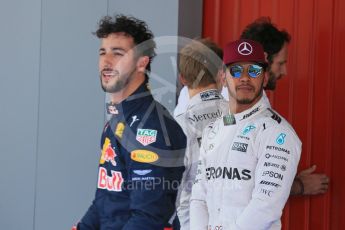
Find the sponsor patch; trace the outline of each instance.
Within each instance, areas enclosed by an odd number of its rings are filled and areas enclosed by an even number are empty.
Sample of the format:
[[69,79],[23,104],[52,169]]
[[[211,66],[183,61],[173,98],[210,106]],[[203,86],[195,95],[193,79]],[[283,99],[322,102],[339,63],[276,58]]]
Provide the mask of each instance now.
[[136,116],[138,115],[134,115],[133,117],[132,115],[132,120],[130,124],[130,126],[131,128],[133,124],[137,121],[139,121],[138,117]]
[[159,156],[154,152],[146,150],[135,150],[131,152],[131,159],[138,162],[145,163],[151,163],[156,162],[159,158]]
[[122,138],[125,127],[124,123],[120,122],[119,122],[116,127],[115,131],[115,135],[120,138]]
[[200,93],[200,97],[202,101],[207,101],[212,100],[219,99],[221,98],[218,91],[216,90],[211,90],[209,91],[208,91]]
[[151,169],[147,169],[145,170],[133,170],[133,172],[137,175],[142,176],[146,175],[151,172],[153,171]]
[[277,121],[278,124],[280,124],[282,120],[280,116],[273,111],[272,109],[268,108],[267,108],[272,114],[271,118],[276,121]]
[[261,106],[254,108],[253,110],[243,116],[242,120],[248,118],[254,114],[259,111]]
[[215,138],[215,137],[217,134],[219,130],[219,123],[214,124],[215,123],[210,124],[208,127],[209,129],[208,134],[208,138],[211,139]]
[[274,158],[279,160],[283,160],[287,162],[288,162],[288,158],[286,157],[281,156],[273,154],[267,153],[266,152],[265,156],[267,159]]
[[276,143],[280,145],[284,144],[285,143],[285,139],[286,135],[285,133],[281,133],[281,135],[280,133],[276,140]]
[[147,129],[137,129],[137,131],[136,140],[142,144],[142,145],[146,146],[155,142],[156,142],[157,132],[157,130]]
[[234,142],[232,148],[232,150],[234,150],[242,152],[247,152],[247,150],[248,144],[239,142]]
[[281,185],[273,182],[269,181],[262,180],[260,183],[260,184],[269,185],[267,186],[278,187],[276,188],[281,187]]
[[105,140],[103,144],[102,152],[100,160],[100,164],[104,164],[106,162],[112,162],[110,163],[114,166],[116,166],[115,156],[116,158],[117,154],[115,152],[114,148],[112,147],[111,142],[109,138],[105,138]]
[[249,141],[251,139],[249,137],[241,135],[237,135],[237,138],[244,139]]
[[234,115],[232,114],[228,114],[224,116],[223,115],[223,120],[224,126],[228,126],[231,125],[236,124],[236,120]]
[[214,148],[214,144],[210,144],[208,150],[212,150]]
[[227,167],[216,167],[218,168],[212,167],[208,167],[210,168],[206,168],[206,176],[208,180],[212,179],[216,179],[221,178],[221,179],[240,180],[250,180],[251,178],[251,171],[247,169],[243,169],[241,170],[237,168]]
[[119,112],[116,107],[116,106],[110,103],[106,103],[107,113],[108,114],[110,114],[115,115],[119,113]]
[[118,192],[122,191],[122,185],[124,181],[123,176],[122,178],[122,173],[118,171],[115,171],[111,170],[111,176],[109,176],[107,175],[107,171],[105,168],[101,167],[99,167],[98,181],[97,186],[100,189],[105,189],[105,190]]
[[284,152],[288,154],[290,154],[290,151],[284,148],[283,148],[276,146],[266,146],[266,149],[271,150],[279,151]]
[[256,127],[252,125],[247,125],[249,126],[246,126],[242,132],[242,135],[247,135],[250,131],[255,129]]
[[218,109],[216,112],[213,112],[201,114],[193,114],[192,116],[188,117],[188,121],[189,120],[192,122],[196,122],[208,120],[213,120],[218,118],[222,116],[222,111]]
[[148,177],[150,176],[146,177],[140,177],[136,176],[138,177],[134,177],[133,176],[132,181],[151,181],[155,180],[155,177]]
[[278,168],[281,166],[279,164],[268,162],[264,162],[264,166],[267,167],[273,167]]
[[271,196],[273,193],[274,192],[266,189],[261,188],[260,190],[260,194],[261,193],[270,197],[271,197]]
[[278,179],[283,180],[283,175],[280,174],[273,171],[264,171],[262,175],[263,176],[268,176],[273,178],[277,178]]

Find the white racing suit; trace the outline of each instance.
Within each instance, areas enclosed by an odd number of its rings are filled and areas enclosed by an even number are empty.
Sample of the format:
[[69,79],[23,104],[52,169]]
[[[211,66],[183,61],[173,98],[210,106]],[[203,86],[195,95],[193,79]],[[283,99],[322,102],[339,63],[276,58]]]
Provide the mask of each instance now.
[[175,118],[187,136],[187,146],[185,156],[185,166],[186,168],[182,180],[177,201],[177,212],[182,230],[189,230],[189,219],[190,199],[192,188],[195,178],[199,156],[201,139],[203,130],[210,122],[214,122],[216,119],[221,118],[229,111],[228,106],[228,102],[224,100],[220,93],[215,89],[211,89],[199,93],[192,97],[190,100],[186,111],[176,115]]
[[213,230],[246,230],[281,229],[280,217],[285,204],[289,196],[292,184],[296,173],[301,151],[301,142],[293,129],[287,121],[270,108],[269,104],[264,97],[251,108],[241,113],[235,114],[236,124],[228,125],[225,120],[219,119],[214,123],[206,128],[203,134],[202,145],[200,151],[200,160],[198,166],[198,171],[192,193],[191,201],[190,226],[192,230],[200,230],[204,229]]

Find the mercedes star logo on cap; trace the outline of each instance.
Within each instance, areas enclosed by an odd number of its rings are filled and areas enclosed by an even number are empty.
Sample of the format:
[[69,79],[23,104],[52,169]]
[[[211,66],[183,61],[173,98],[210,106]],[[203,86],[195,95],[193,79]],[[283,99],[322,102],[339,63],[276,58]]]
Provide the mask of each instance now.
[[251,54],[253,49],[251,45],[247,42],[242,42],[238,47],[238,52],[242,55],[249,55]]

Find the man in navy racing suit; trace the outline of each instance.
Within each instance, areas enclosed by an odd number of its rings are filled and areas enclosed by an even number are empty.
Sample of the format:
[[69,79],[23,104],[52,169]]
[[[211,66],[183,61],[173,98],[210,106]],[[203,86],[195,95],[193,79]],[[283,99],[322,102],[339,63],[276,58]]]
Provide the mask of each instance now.
[[162,105],[154,100],[148,87],[148,76],[145,72],[150,70],[150,64],[155,54],[155,44],[153,40],[153,35],[144,22],[134,18],[120,15],[113,18],[105,17],[101,20],[96,34],[101,40],[101,45],[99,51],[99,67],[101,84],[104,91],[110,93],[111,101],[107,106],[108,111],[112,116],[104,128],[101,140],[101,153],[99,165],[96,195],[90,207],[76,227],[81,230],[104,230],[108,229],[121,230],[163,230],[174,213],[177,191],[184,169],[183,162],[186,143],[186,138],[181,128]]

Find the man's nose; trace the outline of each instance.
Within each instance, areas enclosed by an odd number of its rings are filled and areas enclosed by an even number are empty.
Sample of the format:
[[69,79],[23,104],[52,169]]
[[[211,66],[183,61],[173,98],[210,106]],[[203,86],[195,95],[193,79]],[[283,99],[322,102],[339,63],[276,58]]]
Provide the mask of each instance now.
[[243,71],[240,77],[240,81],[249,81],[251,77],[249,76],[248,71],[244,71],[244,73]]
[[112,57],[113,56],[109,54],[105,54],[107,55],[104,55],[103,59],[103,63],[104,67],[110,68],[114,63],[113,63],[114,61]]

